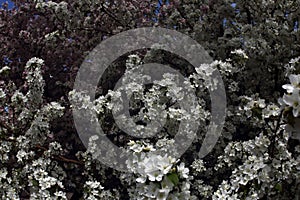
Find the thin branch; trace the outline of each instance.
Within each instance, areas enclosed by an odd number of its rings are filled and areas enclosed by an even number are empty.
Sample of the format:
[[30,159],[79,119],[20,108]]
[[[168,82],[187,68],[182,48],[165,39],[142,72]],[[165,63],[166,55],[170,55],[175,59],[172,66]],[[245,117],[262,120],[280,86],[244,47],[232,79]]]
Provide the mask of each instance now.
[[127,25],[120,20],[114,15],[110,12],[108,10],[107,11],[103,5],[100,9],[100,10],[104,12],[109,16],[112,18],[118,23],[122,26],[125,27],[130,28],[132,27],[125,26]]
[[[81,162],[76,160],[65,158],[64,156],[58,155],[59,156],[54,156],[53,159],[60,161],[66,162],[68,163],[72,163],[80,165],[85,165]],[[36,148],[40,149],[44,151],[47,151],[48,149],[40,145],[36,145]]]

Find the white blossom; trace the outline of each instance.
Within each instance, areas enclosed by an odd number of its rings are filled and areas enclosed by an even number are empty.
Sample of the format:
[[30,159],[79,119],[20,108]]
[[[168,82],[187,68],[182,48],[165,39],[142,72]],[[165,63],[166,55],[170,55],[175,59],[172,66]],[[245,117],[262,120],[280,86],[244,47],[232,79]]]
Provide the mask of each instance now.
[[293,90],[292,94],[284,94],[283,98],[283,102],[288,106],[289,106],[293,108],[293,113],[294,117],[298,117],[300,108],[300,93],[299,95],[300,89],[298,88]]

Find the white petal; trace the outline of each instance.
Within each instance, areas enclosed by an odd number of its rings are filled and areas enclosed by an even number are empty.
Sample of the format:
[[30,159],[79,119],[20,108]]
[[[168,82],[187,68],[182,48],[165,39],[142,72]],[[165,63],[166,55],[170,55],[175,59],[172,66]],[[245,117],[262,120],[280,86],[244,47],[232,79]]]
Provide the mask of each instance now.
[[140,183],[145,183],[146,181],[146,177],[140,177],[135,180]]
[[293,106],[294,100],[293,96],[289,95],[286,95],[286,93],[283,97],[283,101],[286,105],[291,106]]
[[292,85],[298,85],[299,83],[299,75],[295,75],[293,74],[289,76],[290,81]]
[[282,86],[282,88],[287,90],[288,93],[292,93],[294,89],[295,89],[293,85],[287,84],[286,84]]
[[293,115],[294,117],[298,117],[299,113],[299,110],[297,109],[293,109]]

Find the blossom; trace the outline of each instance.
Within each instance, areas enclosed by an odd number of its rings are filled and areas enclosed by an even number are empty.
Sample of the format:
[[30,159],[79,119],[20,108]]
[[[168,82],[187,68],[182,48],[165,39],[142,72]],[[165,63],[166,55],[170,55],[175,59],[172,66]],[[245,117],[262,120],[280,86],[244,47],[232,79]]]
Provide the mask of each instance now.
[[180,176],[184,178],[188,178],[189,169],[185,167],[185,165],[182,161],[178,167],[177,165],[177,170]]
[[266,108],[263,109],[262,114],[264,118],[270,118],[272,116],[278,116],[280,113],[280,109],[277,105],[273,104],[269,104]]
[[85,186],[91,189],[97,189],[98,188],[103,189],[105,188],[101,186],[100,182],[96,181],[86,181],[85,185],[87,185]]
[[44,64],[44,60],[41,59],[36,57],[34,57],[30,59],[26,64],[26,68],[28,68],[34,66],[40,67]]
[[154,183],[150,183],[149,185],[144,186],[144,190],[146,191],[145,194],[145,196],[151,198],[155,198],[158,194],[158,192],[159,188]]
[[2,181],[2,179],[6,179],[6,178],[8,174],[8,172],[6,168],[1,168],[0,171],[0,181]]
[[23,150],[25,149],[20,149],[22,150],[19,150],[16,156],[19,163],[20,162],[24,159],[22,158],[28,159],[28,157],[34,155],[34,152],[33,151],[27,152]]
[[0,88],[0,99],[4,99],[6,95],[2,88]]
[[205,168],[203,160],[199,159],[195,160],[194,160],[191,166],[194,172],[195,171],[196,173],[200,173],[206,171],[206,168]]
[[300,98],[299,94],[300,90],[299,88],[297,88],[293,90],[292,94],[284,94],[283,98],[283,102],[287,105],[293,108],[293,115],[294,117],[298,117],[300,108]]
[[166,155],[163,157],[160,155],[157,156],[153,154],[152,156],[145,158],[145,159],[142,164],[144,169],[144,172],[141,172],[146,174],[150,181],[161,181],[164,175],[168,173],[171,169],[175,161],[176,160]]
[[231,51],[231,54],[235,54],[245,59],[248,59],[248,57],[245,52],[241,49],[237,49],[233,51]]
[[0,69],[0,74],[4,74],[11,70],[11,68],[7,66],[5,66]]
[[129,55],[127,60],[126,61],[126,66],[129,70],[130,69],[140,64],[141,64],[141,59],[138,55],[132,54],[134,55]]
[[158,200],[166,200],[170,191],[169,189],[160,189],[158,192],[158,194],[156,198]]
[[289,77],[289,79],[291,83],[292,84],[286,84],[281,87],[285,89],[286,89],[288,93],[293,93],[293,91],[299,87],[300,79],[300,75],[291,74]]
[[[0,70],[0,183],[0,196],[4,199],[66,199],[80,196],[84,199],[135,199],[139,200],[152,199],[182,200],[209,199],[240,199],[251,200],[264,198],[280,199],[297,197],[297,181],[299,177],[300,143],[292,139],[300,139],[299,95],[300,85],[300,75],[291,75],[289,84],[283,86],[286,93],[281,100],[284,111],[272,103],[279,94],[273,86],[283,81],[283,72],[294,73],[299,71],[299,57],[295,58],[298,43],[293,30],[294,16],[285,17],[285,11],[294,6],[293,1],[279,2],[274,12],[274,0],[248,5],[258,11],[251,23],[233,23],[250,20],[241,3],[237,2],[230,18],[219,27],[224,7],[230,8],[231,1],[218,1],[213,6],[197,1],[160,1],[157,7],[157,1],[114,1],[95,1],[87,0],[73,1],[35,0],[17,4],[18,9],[8,10],[4,7],[1,11],[1,26],[6,34],[1,37],[3,66]],[[127,167],[133,174],[126,172],[123,179],[113,166],[102,165],[92,157],[100,155],[99,146],[105,149],[105,141],[97,145],[101,138],[90,135],[90,144],[85,152],[77,152],[82,146],[74,130],[69,104],[65,99],[66,93],[72,86],[81,61],[90,66],[98,61],[110,61],[110,52],[102,51],[105,55],[94,58],[93,54],[84,59],[91,47],[109,36],[132,27],[152,26],[156,20],[159,26],[173,28],[203,42],[205,48],[213,58],[225,60],[208,62],[200,51],[199,58],[207,63],[195,69],[196,59],[191,60],[196,46],[177,37],[166,37],[162,34],[152,48],[145,48],[135,51],[133,40],[119,42],[115,47],[127,47],[140,55],[129,55],[125,63],[127,53],[116,59],[99,79],[95,99],[88,96],[90,91],[80,93],[70,92],[70,98],[75,100],[72,106],[89,112],[79,117],[91,122],[99,121],[100,126],[107,135],[108,139],[123,150],[133,154],[126,161]],[[214,105],[209,99],[209,90],[219,87],[221,83],[213,77],[219,70],[228,89],[228,116],[222,136],[205,164],[197,153],[206,134],[206,130]],[[179,158],[187,163],[177,163],[173,156],[176,144],[181,143],[174,134],[182,128],[187,131],[188,126],[181,126],[181,122],[201,121],[195,139],[186,153]],[[184,76],[191,76],[181,84],[179,77],[168,73],[152,84],[154,77],[136,73],[143,63],[159,62],[177,68]],[[135,134],[147,135],[151,127],[135,126],[141,124],[160,123],[162,128],[152,139],[143,137],[139,142],[130,142],[129,147],[122,147]],[[119,118],[129,129],[124,129],[111,117],[124,112],[129,105],[130,116],[121,114]],[[192,109],[186,109],[187,104],[181,104],[179,100],[192,99],[194,92],[198,99]],[[174,57],[172,51],[173,44],[164,45],[166,41],[180,42],[181,53]],[[120,91],[111,91],[114,84],[127,67]],[[260,93],[241,104],[238,100],[240,94],[249,95],[256,91]],[[94,69],[80,85],[89,87]],[[34,54],[41,56],[45,61],[35,58],[29,60],[24,70],[25,59]],[[119,153],[107,148],[106,159]],[[95,111],[97,115],[91,119],[85,117]],[[293,58],[286,67],[282,68],[289,57]],[[220,165],[219,169],[214,165],[218,156]],[[48,103],[55,99],[62,103],[66,108],[55,102]],[[76,152],[80,163],[72,159]],[[52,120],[63,115],[65,109],[66,113],[61,120]],[[129,103],[123,106],[125,94]],[[44,82],[42,68],[48,78]],[[285,46],[291,46],[292,51],[287,51]],[[64,86],[56,91],[54,86]],[[133,134],[124,137],[126,131]],[[120,159],[127,158],[122,152]],[[102,184],[109,189],[104,192]],[[280,23],[281,18],[285,18],[285,23]],[[188,55],[185,61],[182,53]],[[127,124],[132,117],[132,125]],[[64,71],[67,65],[71,70]],[[88,127],[82,127],[89,133]],[[221,29],[226,29],[225,35]],[[166,120],[154,121],[161,118]],[[91,123],[82,123],[87,126]]]

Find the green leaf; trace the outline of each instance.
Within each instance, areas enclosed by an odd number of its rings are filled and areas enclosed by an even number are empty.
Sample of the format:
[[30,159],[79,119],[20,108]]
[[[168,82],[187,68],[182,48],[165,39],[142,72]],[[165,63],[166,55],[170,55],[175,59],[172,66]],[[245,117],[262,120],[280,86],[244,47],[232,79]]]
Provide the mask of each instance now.
[[40,183],[36,180],[32,180],[32,185],[34,186],[38,186],[39,184]]
[[254,107],[253,109],[252,107],[252,112],[254,116],[260,119],[262,119],[262,109],[260,108]]
[[176,186],[178,185],[179,181],[178,175],[176,173],[172,173],[168,175],[167,174],[168,179]]
[[275,187],[275,189],[279,191],[280,192],[282,192],[282,185],[279,183],[277,183]]

